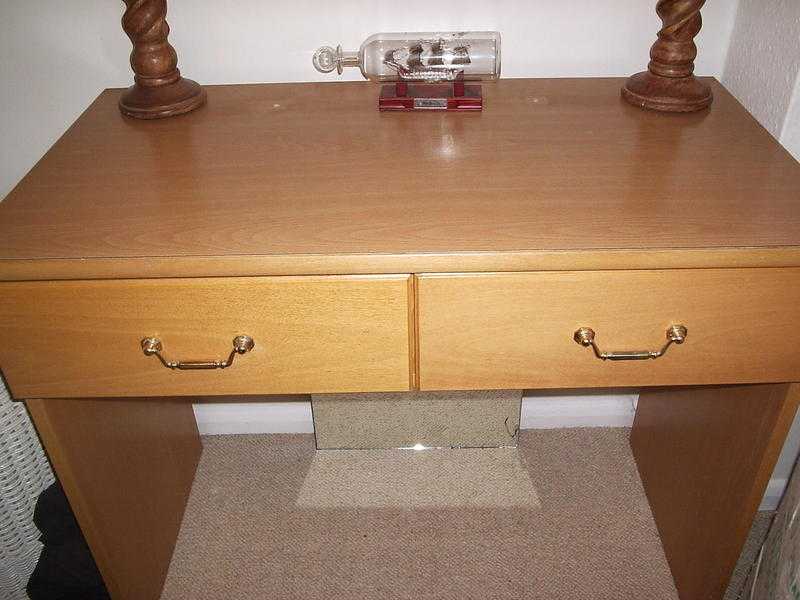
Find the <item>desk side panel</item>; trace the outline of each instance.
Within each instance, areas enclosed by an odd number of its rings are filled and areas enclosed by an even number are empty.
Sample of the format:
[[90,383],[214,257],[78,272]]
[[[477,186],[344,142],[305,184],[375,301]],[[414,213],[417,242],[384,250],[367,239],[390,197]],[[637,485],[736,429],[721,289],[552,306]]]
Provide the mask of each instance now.
[[158,600],[165,580],[202,448],[190,402],[170,400],[89,400],[28,400],[27,405],[52,464],[63,487],[113,600]]
[[681,600],[720,600],[724,594],[800,401],[800,387],[796,383],[723,387],[647,390],[641,394],[631,435],[631,445]]

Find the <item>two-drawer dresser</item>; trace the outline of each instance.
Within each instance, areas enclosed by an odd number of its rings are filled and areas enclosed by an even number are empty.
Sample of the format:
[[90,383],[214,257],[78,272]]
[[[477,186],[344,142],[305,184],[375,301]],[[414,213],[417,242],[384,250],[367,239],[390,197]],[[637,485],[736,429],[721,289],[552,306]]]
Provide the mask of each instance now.
[[620,100],[621,79],[567,80],[506,80],[485,87],[485,111],[475,114],[384,114],[375,109],[376,87],[363,83],[209,87],[207,106],[185,116],[149,123],[120,116],[119,91],[105,91],[0,206],[0,366],[15,399],[25,401],[114,599],[151,600],[160,593],[201,449],[190,397],[370,391],[633,387],[642,389],[631,443],[681,600],[721,599],[800,398],[800,238],[800,167],[717,82],[711,82],[716,99],[711,110],[681,115],[642,111]]

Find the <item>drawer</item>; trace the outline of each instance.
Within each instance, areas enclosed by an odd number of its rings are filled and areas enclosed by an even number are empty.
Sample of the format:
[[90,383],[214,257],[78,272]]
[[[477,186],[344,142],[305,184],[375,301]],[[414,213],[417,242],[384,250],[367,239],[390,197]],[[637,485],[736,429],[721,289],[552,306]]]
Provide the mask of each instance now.
[[[423,390],[642,386],[800,381],[800,341],[797,334],[800,317],[800,269],[742,269],[479,274],[421,276],[418,281],[420,386]],[[574,333],[584,326],[595,331],[595,342],[601,352],[659,350],[666,344],[666,329],[672,325],[683,325],[689,330],[684,344],[672,346],[658,359],[622,361],[600,360],[591,349],[575,342]]]
[[[0,283],[0,366],[15,397],[170,396],[408,390],[410,385],[409,326],[409,275],[384,276],[234,278]],[[142,338],[159,338],[166,361],[223,360],[231,354],[233,337],[243,334],[253,337],[254,349],[236,357],[228,368],[209,370],[167,369],[156,356],[143,354]]]

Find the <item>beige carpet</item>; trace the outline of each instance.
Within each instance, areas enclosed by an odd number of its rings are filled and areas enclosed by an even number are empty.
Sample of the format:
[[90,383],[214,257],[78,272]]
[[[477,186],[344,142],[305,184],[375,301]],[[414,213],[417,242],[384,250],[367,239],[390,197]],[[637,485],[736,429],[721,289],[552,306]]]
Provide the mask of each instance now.
[[[623,429],[522,431],[519,448],[492,451],[507,453],[480,460],[465,450],[342,451],[340,462],[332,450],[320,461],[311,435],[227,436],[204,438],[204,451],[162,599],[443,600],[588,600],[677,600],[676,594]],[[426,477],[398,477],[411,469],[417,460]],[[366,469],[385,482],[370,482],[353,470]],[[363,485],[364,500],[350,488]],[[508,488],[511,476],[519,487]]]
[[315,454],[295,503],[298,508],[323,508],[340,510],[393,508],[410,510],[421,508],[517,508],[536,509],[541,506],[535,488],[516,448],[473,449],[461,449],[456,457],[451,451],[376,450],[354,451],[319,451]]

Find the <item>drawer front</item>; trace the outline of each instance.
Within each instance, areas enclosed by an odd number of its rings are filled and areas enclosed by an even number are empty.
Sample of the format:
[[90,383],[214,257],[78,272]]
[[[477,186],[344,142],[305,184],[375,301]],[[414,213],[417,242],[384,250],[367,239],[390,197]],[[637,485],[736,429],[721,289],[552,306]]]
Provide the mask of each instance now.
[[[800,340],[796,334],[800,320],[800,269],[747,269],[525,273],[422,276],[418,281],[420,386],[426,390],[469,389],[597,387],[719,384],[800,380]],[[590,347],[580,346],[573,337],[580,327],[592,328],[600,352],[660,350],[666,342],[666,330],[672,325],[683,325],[689,330],[684,344],[670,346],[661,358],[625,361],[600,360]]]
[[[16,398],[124,396],[159,396],[409,390],[410,379],[409,336],[409,275],[389,276],[236,278],[14,283],[0,283],[0,366]],[[158,337],[167,361],[224,360],[231,353],[233,337],[244,333],[256,342],[251,352],[237,356],[228,368],[211,370],[170,370],[155,356],[145,356],[141,344],[143,337]]]

